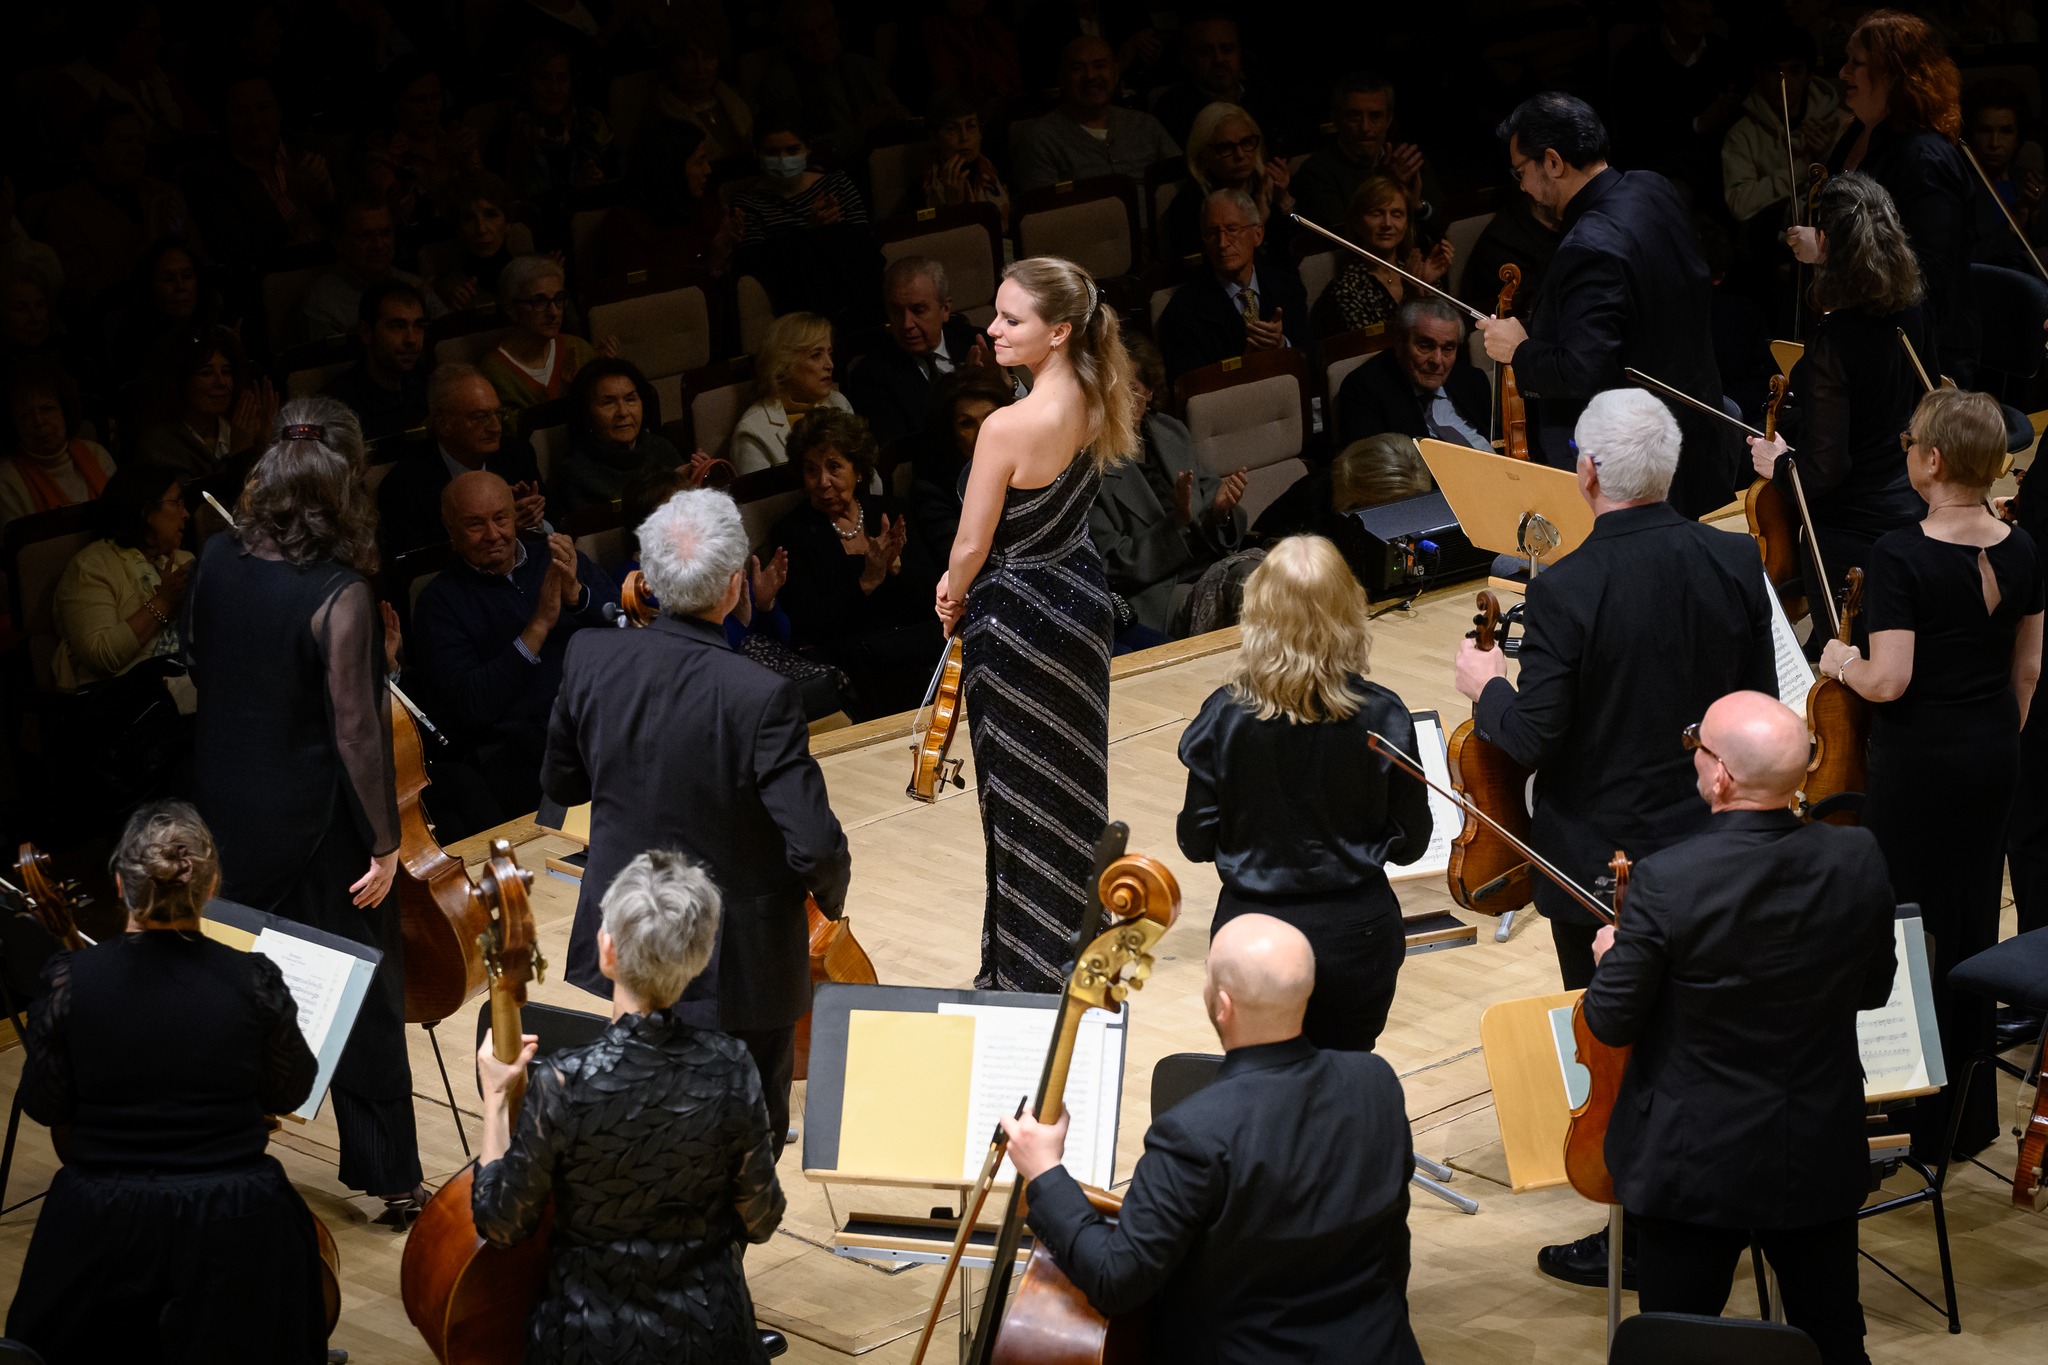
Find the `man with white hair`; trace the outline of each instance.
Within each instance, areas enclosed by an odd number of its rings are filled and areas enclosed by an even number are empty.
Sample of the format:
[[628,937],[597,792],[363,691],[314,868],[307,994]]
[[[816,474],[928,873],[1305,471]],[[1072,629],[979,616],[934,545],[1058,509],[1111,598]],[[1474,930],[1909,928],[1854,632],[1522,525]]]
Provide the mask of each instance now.
[[1106,1315],[1149,1308],[1149,1359],[1179,1365],[1248,1360],[1351,1360],[1421,1365],[1405,1301],[1409,1267],[1408,1184],[1414,1160],[1402,1086],[1390,1066],[1373,1053],[1319,1050],[1302,1036],[1304,1012],[1315,981],[1315,956],[1301,931],[1273,916],[1246,913],[1219,928],[1209,946],[1203,1003],[1226,1053],[1212,1083],[1155,1117],[1116,1222],[1103,1218],[1061,1163],[1069,1121],[1004,1120],[1009,1156],[1027,1187],[1030,1226],[1070,1280]]
[[1893,897],[1880,847],[1867,829],[1801,822],[1791,809],[1806,771],[1809,745],[1805,721],[1770,694],[1740,691],[1720,698],[1683,734],[1698,794],[1712,812],[1702,832],[1637,862],[1618,924],[1595,935],[1596,972],[1584,998],[1587,1024],[1602,1043],[1634,1047],[1607,1135],[1606,1160],[1638,1244],[1641,1311],[1717,1315],[1724,1308],[1739,1253],[1754,1240],[1778,1274],[1788,1321],[1815,1339],[1823,1365],[1867,1365],[1858,1293],[1857,1216],[1868,1188],[1865,1108],[1855,1014],[1885,1004],[1895,973]]
[[943,264],[929,257],[909,256],[893,261],[883,275],[882,290],[886,322],[883,338],[859,357],[846,380],[845,393],[855,412],[866,419],[877,440],[883,444],[922,431],[933,385],[963,365],[986,367],[993,363],[978,330],[963,317],[953,314],[949,282]]
[[570,982],[605,997],[612,993],[599,962],[600,905],[615,875],[646,848],[677,848],[707,869],[723,898],[724,916],[712,962],[674,1007],[684,1023],[725,1031],[746,1044],[759,1068],[778,1152],[787,1129],[795,1027],[810,1005],[807,892],[827,917],[838,918],[851,874],[847,843],[809,750],[798,685],[730,649],[722,624],[742,594],[750,547],[737,507],[723,491],[695,490],[677,493],[638,528],[643,576],[664,613],[644,630],[580,631],[571,639],[550,723],[541,783],[548,796],[566,806],[591,804],[590,845],[564,972]]
[[[1679,735],[1716,699],[1735,690],[1778,691],[1770,610],[1753,540],[1688,520],[1665,501],[1679,458],[1680,430],[1667,407],[1644,389],[1615,389],[1594,396],[1578,419],[1574,442],[1579,491],[1595,513],[1594,529],[1578,549],[1530,581],[1518,685],[1508,681],[1505,654],[1463,641],[1456,662],[1456,686],[1473,701],[1477,733],[1537,773],[1530,841],[1535,849],[1582,886],[1591,886],[1617,849],[1639,859],[1701,831],[1709,816]],[[1593,977],[1594,916],[1540,876],[1534,886],[1535,906],[1549,921],[1565,989],[1583,988]],[[1605,1285],[1605,1232],[1539,1253],[1539,1268],[1575,1283]]]
[[1288,263],[1262,252],[1266,230],[1257,206],[1243,190],[1226,188],[1210,192],[1201,208],[1201,248],[1206,268],[1181,284],[1160,314],[1155,334],[1171,381],[1190,371],[1257,350],[1310,347],[1309,306],[1300,278]]

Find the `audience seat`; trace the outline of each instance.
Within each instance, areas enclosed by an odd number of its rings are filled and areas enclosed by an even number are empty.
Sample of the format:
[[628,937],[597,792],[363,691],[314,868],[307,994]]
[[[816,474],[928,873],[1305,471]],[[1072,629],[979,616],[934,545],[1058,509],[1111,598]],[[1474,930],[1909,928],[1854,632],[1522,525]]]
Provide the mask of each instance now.
[[753,357],[759,350],[768,327],[774,320],[776,315],[773,303],[765,286],[753,275],[741,275],[734,284],[739,354]]
[[650,381],[657,409],[646,417],[648,424],[659,427],[673,423],[684,415],[684,376],[680,373],[661,376]]
[[618,337],[623,357],[632,361],[650,378],[667,377],[702,368],[713,360],[712,281],[696,271],[635,272],[625,280],[593,287],[587,325],[592,338]]
[[1317,303],[1346,261],[1353,258],[1347,253],[1340,253],[1335,247],[1311,251],[1303,255],[1297,264],[1297,272],[1305,290],[1311,317],[1317,316],[1315,312]]
[[[324,247],[291,253],[295,263],[271,270],[262,276],[260,284],[264,313],[266,343],[273,354],[282,348],[297,334],[296,315],[312,283],[333,265],[331,253]],[[310,338],[318,342],[326,338]]]
[[877,240],[886,264],[910,256],[927,256],[940,262],[946,270],[951,291],[951,307],[978,327],[986,325],[994,316],[993,302],[1003,269],[1000,213],[992,203],[978,203],[938,209],[921,209],[882,227]]
[[1118,175],[1059,183],[1018,197],[1014,211],[1018,257],[1049,255],[1065,257],[1087,268],[1099,281],[1134,273],[1139,263],[1138,200],[1132,181]]
[[1193,371],[1181,377],[1176,386],[1176,407],[1192,436],[1197,468],[1206,475],[1223,475],[1241,468],[1248,471],[1247,487],[1239,506],[1250,522],[1308,469],[1302,455],[1311,431],[1309,362],[1300,350],[1287,348],[1254,352]]
[[731,434],[747,404],[747,395],[755,379],[754,359],[750,356],[713,364],[683,377],[683,400],[678,409],[679,420],[687,424],[687,442],[677,442],[683,451],[701,450],[717,458],[726,456]]
[[319,393],[329,381],[355,363],[358,354],[356,342],[352,338],[329,340],[287,349],[277,356],[277,371],[284,376],[284,397],[293,398]]
[[867,141],[868,210],[872,221],[884,222],[915,210],[921,198],[920,172],[928,137],[923,118],[887,124],[871,131]]
[[99,535],[93,505],[85,502],[19,518],[7,526],[0,554],[4,561],[12,617],[16,630],[25,637],[27,662],[34,687],[45,691],[54,687],[51,663],[58,640],[54,609],[55,587],[72,558]]
[[494,301],[490,307],[442,317],[428,326],[427,347],[436,365],[454,362],[477,364],[502,342],[510,329],[499,322]]
[[1495,216],[1493,211],[1451,220],[1444,232],[1453,249],[1453,258],[1443,285],[1447,293],[1461,297],[1460,288],[1466,266],[1479,238]]
[[800,467],[782,464],[742,476],[727,489],[739,506],[749,545],[757,549],[763,545],[774,525],[798,506],[804,499]]
[[[451,238],[423,246],[419,253],[419,276],[430,285],[438,278],[453,271],[461,258],[462,247],[459,240]],[[534,253],[534,243],[531,228],[525,223],[513,222],[506,226],[506,246],[514,257]],[[498,280],[478,280],[479,291],[489,295],[495,295]]]
[[1152,290],[1148,297],[1148,310],[1151,332],[1156,333],[1160,318],[1180,286],[1176,283]]
[[1178,196],[1186,172],[1185,163],[1177,158],[1159,163],[1147,174],[1143,203],[1148,216],[1147,228],[1153,259],[1162,262],[1172,260],[1174,253],[1171,244],[1166,241],[1163,226],[1167,212]]
[[622,185],[603,184],[575,191],[568,227],[568,260],[572,273],[571,278],[579,284],[592,278],[594,273],[588,255],[591,243],[606,216],[622,199]]
[[1337,415],[1338,393],[1345,378],[1362,363],[1391,344],[1394,334],[1383,322],[1338,334],[1323,340],[1319,347],[1324,367],[1325,389],[1325,429],[1332,432],[1339,430]]

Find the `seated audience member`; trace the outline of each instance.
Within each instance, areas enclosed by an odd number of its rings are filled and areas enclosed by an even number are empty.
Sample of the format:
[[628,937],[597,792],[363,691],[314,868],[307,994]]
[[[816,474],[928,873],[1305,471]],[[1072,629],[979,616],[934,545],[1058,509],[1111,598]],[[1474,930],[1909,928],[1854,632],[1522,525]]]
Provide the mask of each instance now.
[[169,466],[189,479],[214,473],[232,457],[266,444],[279,401],[270,381],[250,367],[234,334],[225,328],[174,337],[151,356],[141,380],[144,396],[143,425],[132,449],[137,456]]
[[28,266],[0,272],[0,374],[34,360],[57,364],[77,380],[86,399],[88,415],[97,420],[104,400],[100,386],[101,370],[93,353],[65,328],[62,318],[53,307],[54,295],[45,273]]
[[1029,0],[1020,7],[1019,33],[1026,90],[1037,92],[1057,87],[1069,43],[1082,36],[1098,37],[1110,44],[1121,81],[1129,89],[1143,92],[1160,88],[1174,78],[1171,11],[1156,13],[1145,0]]
[[865,493],[875,472],[876,446],[863,421],[852,413],[824,412],[812,416],[790,437],[789,460],[801,464],[806,500],[773,528],[770,542],[788,555],[788,580],[779,599],[792,624],[794,643],[844,671],[851,679],[855,696],[848,709],[859,720],[917,707],[945,642],[930,605],[938,577],[933,548],[911,542],[905,514],[890,500]]
[[1060,103],[1046,115],[1014,125],[1012,135],[1013,170],[1019,191],[1030,192],[1062,182],[1116,174],[1141,183],[1153,166],[1181,155],[1179,146],[1154,116],[1113,104],[1119,81],[1118,62],[1108,43],[1099,37],[1077,37],[1067,44],[1060,63]]
[[1023,75],[1017,40],[1009,27],[992,12],[988,0],[943,0],[923,22],[923,35],[932,91],[969,93],[1000,114],[1008,111],[1024,92]]
[[423,422],[427,413],[426,390],[427,367],[422,364],[426,332],[426,298],[418,287],[402,279],[392,279],[372,285],[361,292],[355,334],[361,349],[361,359],[326,384],[325,393],[346,403],[356,414],[365,437],[374,441],[411,430]]
[[505,179],[517,197],[559,208],[574,190],[602,184],[618,177],[617,148],[607,119],[599,109],[579,102],[570,53],[561,43],[541,39],[528,46],[522,58],[517,100],[504,132],[500,162]]
[[314,279],[299,307],[294,340],[299,343],[324,341],[352,333],[358,327],[361,298],[367,288],[393,280],[412,286],[421,296],[430,320],[445,311],[416,276],[394,267],[398,236],[391,209],[379,199],[354,197],[343,204],[329,239],[338,262]]
[[687,460],[670,441],[646,424],[653,407],[652,385],[630,360],[600,357],[580,371],[571,389],[570,445],[558,462],[548,489],[550,509],[561,519],[587,507],[616,505],[634,481],[664,471],[689,474],[686,487],[700,484],[708,459]]
[[429,439],[407,448],[377,488],[380,553],[387,563],[406,552],[447,540],[440,513],[441,492],[453,478],[473,469],[497,474],[514,488],[518,530],[529,531],[542,527],[545,505],[535,453],[523,438],[505,433],[501,402],[489,379],[477,367],[453,362],[438,365],[430,377],[427,390]]
[[441,75],[415,53],[396,59],[380,76],[384,120],[367,138],[365,158],[369,191],[389,206],[397,222],[410,224],[432,214],[456,177],[482,169],[475,128],[466,123],[444,123],[447,101]]
[[1202,222],[1202,250],[1205,268],[1179,287],[1161,314],[1155,333],[1172,382],[1193,370],[1256,350],[1308,345],[1309,332],[1307,297],[1298,276],[1284,263],[1258,252],[1265,236],[1255,203],[1240,190],[1218,190],[1205,197]]
[[1503,264],[1514,263],[1522,275],[1513,305],[1515,312],[1525,318],[1534,316],[1544,277],[1561,239],[1559,222],[1525,193],[1512,192],[1505,195],[1501,207],[1481,231],[1463,271],[1460,295],[1470,306],[1490,315],[1494,312],[1501,284],[1499,273]]
[[1716,150],[1741,111],[1748,77],[1732,43],[1715,31],[1714,0],[1657,0],[1661,22],[1648,25],[1617,53],[1612,69],[1608,124],[1613,132],[1615,165],[1658,172],[1689,189],[1688,200],[1701,205],[1711,200],[1722,179]]
[[914,458],[908,513],[910,533],[940,561],[948,556],[957,532],[964,499],[965,481],[983,421],[992,412],[1015,401],[1015,390],[1001,370],[973,367],[958,370],[933,385],[923,424],[924,434]]
[[1236,508],[1247,483],[1244,469],[1222,477],[1197,473],[1191,434],[1183,423],[1157,408],[1166,393],[1164,363],[1153,344],[1135,335],[1127,339],[1144,408],[1142,455],[1107,467],[1089,515],[1089,533],[1102,557],[1110,591],[1128,605],[1133,628],[1118,630],[1119,648],[1140,648],[1173,638],[1172,623],[1184,591],[1205,569],[1241,547],[1246,519]]
[[[1402,189],[1392,178],[1375,176],[1362,183],[1353,198],[1350,237],[1380,258],[1436,285],[1448,274],[1454,251],[1448,238],[1440,238],[1426,258],[1417,244],[1415,228]],[[1421,291],[1390,267],[1344,252],[1346,259],[1317,306],[1327,320],[1324,335],[1390,323],[1403,301]]]
[[99,498],[115,467],[110,453],[98,443],[76,437],[80,413],[78,387],[62,370],[46,361],[34,360],[17,367],[6,378],[12,437],[12,454],[0,463],[0,530],[18,518]]
[[1435,208],[1444,202],[1444,194],[1418,146],[1391,141],[1395,104],[1393,83],[1376,73],[1360,71],[1341,78],[1333,88],[1329,116],[1334,131],[1316,152],[1292,163],[1291,186],[1297,213],[1336,232],[1348,220],[1353,197],[1364,180],[1382,174],[1399,184],[1407,198],[1411,219],[1435,226]]
[[49,16],[58,20],[78,23],[75,35],[52,31],[51,38],[71,38],[79,57],[38,81],[38,119],[60,155],[76,151],[75,133],[96,105],[111,102],[133,107],[142,121],[147,145],[155,152],[168,152],[202,123],[182,83],[164,67],[165,25],[156,4],[129,3]]
[[1263,510],[1252,529],[1255,537],[1268,541],[1289,535],[1316,534],[1331,539],[1350,555],[1357,541],[1350,513],[1433,492],[1435,485],[1412,437],[1389,433],[1349,443],[1326,466],[1312,469]]
[[[1833,83],[1814,74],[1815,44],[1811,34],[1788,23],[1772,26],[1753,50],[1752,81],[1737,118],[1720,146],[1723,197],[1728,211],[1739,225],[1758,221],[1754,237],[1745,237],[1754,248],[1778,239],[1789,219],[1784,212],[1794,194],[1803,192],[1806,166],[1824,163],[1850,117]],[[1801,185],[1792,185],[1784,113],[1788,103],[1792,114],[1792,145],[1797,148]]]
[[529,255],[516,258],[502,273],[497,284],[498,303],[509,328],[504,340],[482,361],[479,367],[496,389],[503,406],[515,417],[525,409],[563,396],[580,368],[598,355],[617,355],[617,339],[609,337],[596,346],[563,330],[569,298],[563,264],[549,256]]
[[503,179],[487,171],[474,171],[459,177],[449,189],[445,206],[454,228],[458,251],[453,263],[431,282],[431,287],[448,311],[465,312],[490,301],[498,279],[514,258],[510,238],[512,197]]
[[816,153],[832,164],[848,164],[861,151],[867,131],[879,125],[909,117],[888,84],[883,68],[871,57],[845,52],[840,22],[831,0],[783,0],[776,14],[783,45],[763,70],[756,93],[758,107],[798,121],[810,134]]
[[709,187],[714,168],[710,143],[696,124],[665,120],[644,125],[636,133],[632,166],[626,178],[627,200],[609,210],[590,242],[592,273],[598,280],[620,280],[632,272],[688,267],[723,276],[745,229],[741,212],[725,209]]
[[731,461],[736,472],[742,475],[787,462],[786,445],[795,429],[823,410],[853,411],[850,401],[833,383],[832,326],[826,319],[807,312],[780,316],[767,328],[756,362],[757,375],[753,400],[737,421],[731,440]]
[[617,602],[617,591],[601,569],[579,553],[567,535],[520,535],[513,489],[497,474],[475,470],[452,479],[441,492],[442,518],[456,560],[424,588],[413,611],[409,640],[413,661],[444,708],[456,738],[473,746],[474,762],[500,800],[502,819],[532,810],[540,797],[539,776],[548,720],[561,679],[569,638],[577,629],[609,625],[602,607]]
[[687,19],[670,28],[662,43],[654,106],[637,136],[644,137],[651,126],[660,121],[692,125],[703,135],[709,159],[716,163],[751,157],[753,150],[753,113],[745,100],[720,74],[730,36],[723,16],[714,5],[699,6]]
[[1221,188],[1243,191],[1258,208],[1268,253],[1285,257],[1294,229],[1286,216],[1294,204],[1288,192],[1288,164],[1283,160],[1268,160],[1261,126],[1242,108],[1221,102],[1204,107],[1195,117],[1189,131],[1185,161],[1189,173],[1159,221],[1167,252],[1177,258],[1190,258],[1201,251],[1201,214],[1207,195]]
[[1339,437],[1344,444],[1387,432],[1417,439],[1429,437],[1482,450],[1491,448],[1491,389],[1486,376],[1464,361],[1464,316],[1447,303],[1430,295],[1409,300],[1396,314],[1393,344],[1354,368],[1340,386],[1336,403]]
[[323,156],[288,146],[282,136],[282,116],[269,79],[257,73],[232,76],[219,88],[221,140],[217,148],[188,166],[185,188],[208,253],[249,280],[284,247],[320,240],[326,233],[319,214],[335,197],[334,179]]
[[867,421],[877,440],[885,444],[921,430],[934,384],[963,366],[985,367],[991,363],[981,335],[965,318],[952,315],[950,287],[943,265],[932,258],[912,256],[894,260],[882,277],[886,339],[861,356],[847,381],[846,395],[854,410]]
[[41,237],[52,245],[62,263],[68,292],[77,299],[94,299],[129,278],[153,241],[171,237],[193,245],[197,238],[185,199],[175,186],[146,174],[148,150],[141,118],[129,105],[107,101],[91,108],[80,129],[85,174],[43,199],[38,223]]
[[755,142],[762,175],[736,194],[733,201],[744,217],[744,233],[736,255],[736,269],[756,277],[766,289],[777,312],[809,311],[849,327],[865,326],[872,318],[879,257],[869,237],[867,212],[859,191],[845,172],[814,169],[808,142],[788,121],[765,113],[755,124]]
[[996,168],[983,151],[982,95],[954,89],[941,89],[935,93],[927,109],[926,126],[931,136],[920,178],[924,207],[935,209],[984,202],[996,205],[1005,233],[1009,228],[1010,196]]
[[1192,140],[1192,129],[1202,109],[1222,102],[1246,111],[1277,134],[1295,124],[1289,113],[1296,101],[1286,98],[1284,85],[1258,91],[1248,88],[1239,24],[1226,14],[1197,12],[1186,19],[1180,28],[1178,57],[1183,78],[1160,93],[1151,110],[1170,136],[1186,144]]
[[195,556],[181,546],[188,515],[177,471],[145,460],[129,462],[108,479],[94,509],[102,538],[85,545],[66,567],[55,590],[54,609],[59,641],[50,665],[56,685],[68,691],[124,673],[146,659],[175,655],[180,650],[178,623]]
[[211,275],[190,248],[175,238],[165,238],[152,245],[139,262],[124,293],[124,304],[110,347],[113,374],[126,375],[137,374],[149,353],[172,335],[206,330],[225,323],[223,299]]
[[2000,210],[2000,203],[2031,240],[2040,242],[2038,212],[2044,187],[2042,147],[2027,136],[2033,119],[2026,96],[2008,81],[1992,80],[1972,86],[1964,103],[1964,132],[1970,148],[1991,183],[1999,204],[1975,193],[1976,247],[1972,259],[2030,273],[2031,261]]

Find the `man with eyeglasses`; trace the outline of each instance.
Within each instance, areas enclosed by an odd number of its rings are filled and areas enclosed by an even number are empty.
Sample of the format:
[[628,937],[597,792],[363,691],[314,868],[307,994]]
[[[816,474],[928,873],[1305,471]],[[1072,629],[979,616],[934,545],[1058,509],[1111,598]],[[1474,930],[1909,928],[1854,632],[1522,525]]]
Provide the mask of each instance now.
[[1718,1315],[1725,1305],[1740,1252],[1754,1240],[1778,1276],[1787,1320],[1815,1340],[1823,1365],[1867,1365],[1858,1293],[1857,1216],[1868,1187],[1864,1090],[1855,1014],[1885,1004],[1895,980],[1894,900],[1878,841],[1864,828],[1802,823],[1793,811],[1810,752],[1805,722],[1773,696],[1745,690],[1720,698],[1681,734],[1697,793],[1710,812],[1701,833],[1636,862],[1617,926],[1600,929],[1592,946],[1598,965],[1585,996],[1586,1023],[1601,1043],[1634,1047],[1606,1136],[1606,1161],[1637,1246],[1640,1311]]
[[1287,264],[1258,252],[1266,236],[1255,203],[1242,190],[1222,189],[1209,194],[1203,205],[1201,239],[1207,272],[1182,284],[1159,316],[1157,338],[1171,381],[1199,368],[1254,351],[1309,346],[1308,306],[1301,280]]
[[506,430],[498,394],[488,378],[474,366],[452,362],[437,366],[428,384],[428,439],[408,448],[378,487],[380,551],[387,564],[408,551],[445,543],[449,537],[441,518],[441,497],[446,485],[463,473],[481,469],[498,475],[513,489],[518,530],[529,531],[542,526],[545,506],[536,456],[528,441]]
[[[1594,394],[1627,383],[1623,370],[1632,366],[1711,406],[1722,404],[1723,388],[1713,348],[1711,283],[1691,215],[1671,182],[1651,171],[1618,171],[1608,166],[1608,132],[1592,108],[1573,96],[1546,92],[1521,103],[1498,128],[1518,188],[1564,224],[1564,231],[1530,320],[1508,317],[1479,322],[1489,358],[1513,365],[1528,408],[1537,456],[1557,468],[1573,468],[1568,442],[1579,413]],[[1684,516],[1697,517],[1730,501],[1742,452],[1732,429],[1690,408],[1674,409],[1685,444],[1670,500]]]
[[[1776,693],[1777,678],[1768,592],[1752,540],[1688,520],[1665,500],[1679,461],[1679,429],[1667,406],[1644,389],[1626,388],[1599,393],[1583,408],[1572,445],[1580,493],[1596,515],[1592,532],[1577,549],[1535,577],[1528,586],[1518,683],[1508,682],[1505,654],[1464,640],[1455,661],[1456,686],[1473,701],[1476,733],[1536,773],[1530,844],[1582,887],[1592,885],[1617,849],[1638,860],[1700,832],[1709,817],[1678,734],[1716,699],[1736,690]],[[1565,990],[1583,988],[1593,979],[1596,920],[1565,893],[1538,877],[1534,905],[1548,921]],[[1605,1286],[1607,1249],[1605,1231],[1539,1252],[1539,1269],[1572,1283]]]

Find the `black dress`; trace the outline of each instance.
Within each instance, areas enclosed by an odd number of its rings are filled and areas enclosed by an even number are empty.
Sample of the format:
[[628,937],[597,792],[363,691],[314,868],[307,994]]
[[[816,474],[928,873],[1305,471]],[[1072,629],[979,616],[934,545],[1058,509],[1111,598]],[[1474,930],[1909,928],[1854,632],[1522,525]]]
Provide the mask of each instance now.
[[986,850],[986,905],[977,988],[1037,992],[1063,990],[1077,933],[1093,897],[1094,846],[1107,824],[1108,697],[1113,615],[1102,560],[1088,533],[1088,514],[1102,480],[1094,460],[1084,451],[1050,484],[1040,489],[1008,488],[986,564],[969,589],[964,621],[963,700],[967,708]]
[[[1872,549],[1866,586],[1870,631],[1909,630],[1915,635],[1913,677],[1901,698],[1875,708],[1869,747],[1869,789],[1862,819],[1885,853],[1897,899],[1920,904],[1925,929],[1934,936],[1934,996],[1948,1076],[1959,1079],[1966,1060],[1993,1041],[1993,1002],[1947,987],[1950,968],[1997,941],[2006,822],[2017,780],[2020,718],[2011,679],[2016,631],[2023,618],[2043,610],[2042,572],[2034,541],[2017,527],[1989,550],[1933,539],[1917,525],[1885,535]],[[1967,1103],[1956,1149],[1976,1153],[1998,1136],[1995,1096],[1989,1076],[1981,1076]],[[1926,1160],[1938,1159],[1952,1092],[1946,1091],[1913,1109],[1914,1151]],[[1987,612],[1979,557],[1989,562],[2000,600]]]
[[786,1203],[774,1169],[774,1148],[760,1078],[745,1046],[724,1034],[683,1024],[668,1010],[617,1019],[596,1043],[549,1056],[535,1064],[507,1155],[478,1170],[471,1206],[480,1234],[503,1246],[532,1234],[553,1202],[547,1285],[530,1319],[526,1361],[555,1365],[765,1361],[742,1268],[742,1242],[766,1242],[781,1219]]
[[1375,730],[1406,753],[1416,753],[1413,724],[1405,704],[1391,691],[1354,675],[1351,686],[1364,702],[1350,718],[1301,725],[1280,717],[1262,720],[1226,686],[1213,692],[1182,737],[1178,753],[1188,772],[1186,799],[1178,821],[1179,846],[1190,859],[1216,862],[1223,883],[1211,934],[1242,913],[1266,913],[1301,929],[1316,954],[1316,983],[1304,1021],[1304,1033],[1318,1048],[1370,1051],[1387,1020],[1405,947],[1400,906],[1383,869],[1386,863],[1412,863],[1426,851],[1433,828],[1426,787],[1371,750],[1368,735]]
[[26,1108],[39,1122],[70,1125],[69,1162],[57,1172],[37,1221],[7,1323],[7,1335],[33,1346],[52,1365],[124,1360],[259,1364],[324,1361],[326,1331],[313,1218],[267,1147],[266,1114],[290,1112],[305,1101],[315,1077],[315,1060],[299,1031],[296,1006],[275,963],[192,934],[152,929],[51,959],[44,973],[50,991],[29,1015]]
[[302,568],[245,550],[231,532],[211,539],[188,593],[186,639],[200,696],[194,801],[218,840],[223,877],[222,896],[379,949],[384,953],[333,1079],[331,1091],[340,1139],[340,1180],[354,1189],[386,1195],[415,1188],[420,1178],[403,1010],[403,968],[395,889],[379,907],[357,908],[348,889],[378,856],[397,850],[399,834],[379,617],[369,584],[354,571],[327,560]]

